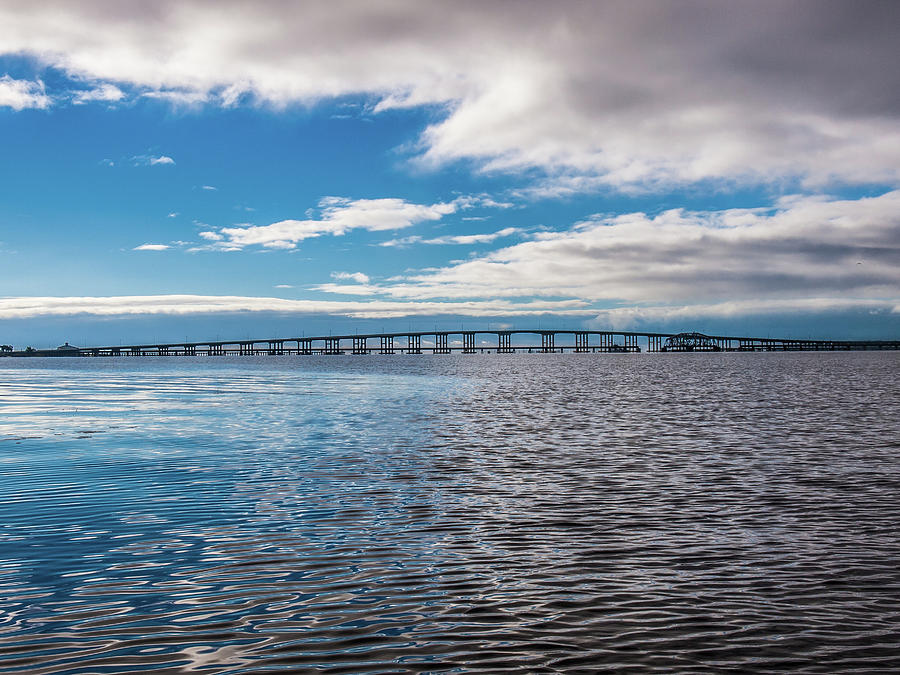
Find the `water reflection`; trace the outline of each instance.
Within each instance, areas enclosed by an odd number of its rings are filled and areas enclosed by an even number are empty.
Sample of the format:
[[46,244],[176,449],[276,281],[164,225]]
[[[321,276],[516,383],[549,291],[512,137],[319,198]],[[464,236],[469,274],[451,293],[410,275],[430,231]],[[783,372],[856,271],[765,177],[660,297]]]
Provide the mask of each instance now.
[[900,511],[896,429],[900,427],[896,354],[803,354],[700,355],[323,358],[84,360],[73,364],[32,360],[4,369],[0,418],[0,670],[26,673],[166,671],[239,673],[313,669],[326,672],[573,671],[591,669],[686,671],[701,669],[810,670],[888,669],[900,663],[895,644],[900,621],[897,521]]

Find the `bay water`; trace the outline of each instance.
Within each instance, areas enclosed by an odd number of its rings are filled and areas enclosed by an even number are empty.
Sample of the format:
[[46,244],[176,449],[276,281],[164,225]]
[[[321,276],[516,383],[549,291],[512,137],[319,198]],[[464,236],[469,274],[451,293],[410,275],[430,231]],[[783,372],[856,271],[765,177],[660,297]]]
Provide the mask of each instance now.
[[572,354],[0,359],[0,672],[6,673],[772,672],[888,672],[900,669],[900,352],[856,353]]

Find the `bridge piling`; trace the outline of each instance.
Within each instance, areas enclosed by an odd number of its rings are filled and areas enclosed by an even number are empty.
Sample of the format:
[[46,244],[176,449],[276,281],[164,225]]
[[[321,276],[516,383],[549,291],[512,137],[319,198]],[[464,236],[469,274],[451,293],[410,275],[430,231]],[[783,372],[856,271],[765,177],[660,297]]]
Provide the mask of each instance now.
[[476,349],[475,346],[476,340],[474,332],[462,332],[463,342],[463,353],[470,354],[475,353]]
[[549,332],[542,332],[541,335],[541,353],[550,353],[555,352],[555,333]]
[[433,354],[449,354],[450,350],[448,346],[448,333],[435,333],[435,346],[433,350]]
[[589,338],[589,334],[581,332],[577,332],[575,335],[575,353],[582,353],[590,351],[588,347]]
[[502,331],[497,333],[498,337],[498,342],[497,353],[513,353],[514,351],[511,345],[511,333]]

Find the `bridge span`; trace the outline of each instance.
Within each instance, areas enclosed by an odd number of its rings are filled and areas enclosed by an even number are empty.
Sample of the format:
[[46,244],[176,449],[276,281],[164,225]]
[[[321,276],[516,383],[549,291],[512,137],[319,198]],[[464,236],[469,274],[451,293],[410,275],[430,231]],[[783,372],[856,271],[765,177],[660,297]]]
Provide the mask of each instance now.
[[159,356],[218,356],[384,354],[514,353],[519,352],[564,353],[704,352],[899,350],[900,340],[829,340],[767,338],[679,333],[640,332],[609,330],[551,329],[464,330],[455,331],[420,331],[275,338],[83,347],[64,346],[54,350],[3,351],[0,356],[78,356],[82,357]]

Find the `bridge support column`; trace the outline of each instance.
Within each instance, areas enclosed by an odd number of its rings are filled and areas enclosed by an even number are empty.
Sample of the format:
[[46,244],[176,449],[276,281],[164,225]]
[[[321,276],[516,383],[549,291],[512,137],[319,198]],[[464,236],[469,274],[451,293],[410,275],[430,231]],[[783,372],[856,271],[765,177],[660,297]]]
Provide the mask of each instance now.
[[192,345],[185,345],[183,348],[183,354],[187,356],[196,356],[196,346]]
[[433,353],[438,354],[449,354],[450,350],[448,346],[448,333],[435,333],[435,347]]
[[541,336],[542,345],[541,349],[542,353],[550,353],[555,351],[555,333],[542,333]]
[[382,354],[395,354],[394,340],[393,336],[382,336],[380,339],[380,345],[381,343],[380,352]]
[[352,354],[357,355],[363,355],[368,354],[367,346],[367,342],[366,338],[354,337],[352,340]]
[[323,353],[329,355],[335,355],[343,353],[340,348],[340,338],[325,338],[324,342],[325,342]]
[[588,343],[589,339],[589,335],[586,333],[575,333],[575,353],[582,353],[589,351]]
[[308,339],[302,339],[298,341],[298,355],[312,355],[312,340]]
[[498,335],[498,344],[497,353],[514,353],[514,350],[511,345],[511,334],[508,332],[499,332]]
[[463,353],[470,354],[476,352],[475,343],[476,341],[474,332],[465,332],[462,334],[463,338]]
[[421,334],[412,334],[407,336],[407,354],[421,354]]

